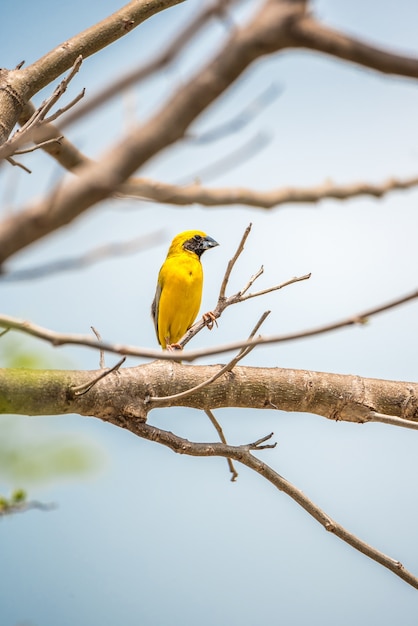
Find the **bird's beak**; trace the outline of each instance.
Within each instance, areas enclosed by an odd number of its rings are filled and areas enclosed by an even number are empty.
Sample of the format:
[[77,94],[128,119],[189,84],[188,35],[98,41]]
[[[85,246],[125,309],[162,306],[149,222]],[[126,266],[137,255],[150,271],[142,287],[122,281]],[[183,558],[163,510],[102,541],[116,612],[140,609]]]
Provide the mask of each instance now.
[[203,240],[202,242],[204,250],[206,250],[215,247],[219,245],[214,239],[209,236],[206,236]]

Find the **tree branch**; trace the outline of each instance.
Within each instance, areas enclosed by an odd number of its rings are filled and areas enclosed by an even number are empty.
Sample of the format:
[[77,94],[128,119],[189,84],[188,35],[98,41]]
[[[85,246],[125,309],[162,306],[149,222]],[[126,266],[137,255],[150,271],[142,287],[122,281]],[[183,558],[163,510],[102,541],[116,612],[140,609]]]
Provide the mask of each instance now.
[[[128,72],[97,93],[75,111],[66,117],[62,125],[63,129],[99,107],[132,85],[136,84],[172,63],[185,48],[208,22],[211,18],[221,16],[228,7],[234,4],[238,0],[214,0],[202,8],[202,9],[176,36],[157,56],[147,63]],[[185,1],[179,0],[175,4]]]
[[[206,409],[205,412],[208,417],[215,428],[217,432],[222,443],[228,445],[225,437],[221,426],[216,418],[214,414],[210,409]],[[231,458],[227,458],[228,467],[231,474],[231,482],[235,482],[238,477],[238,473]]]
[[48,277],[56,273],[62,272],[79,270],[107,259],[117,257],[133,254],[147,250],[161,242],[162,236],[162,231],[156,231],[156,232],[134,238],[126,241],[116,242],[111,242],[95,248],[77,257],[70,257],[58,259],[39,265],[12,271],[4,271],[0,276],[0,282],[16,282]]
[[14,253],[69,222],[99,201],[112,195],[126,179],[158,152],[183,137],[191,123],[235,81],[253,61],[263,55],[284,48],[287,42],[287,24],[304,11],[304,2],[281,3],[274,0],[268,0],[254,17],[244,27],[234,29],[224,47],[210,62],[185,84],[180,86],[163,107],[145,126],[133,128],[125,139],[114,146],[96,163],[89,164],[82,168],[77,178],[59,186],[45,199],[24,209],[17,215],[5,220],[0,230],[0,264]]
[[[262,191],[242,187],[211,188],[203,186],[199,183],[194,183],[184,186],[157,181],[151,179],[131,177],[119,187],[115,194],[119,197],[138,198],[176,206],[185,206],[195,204],[209,207],[244,206],[271,209],[287,204],[316,204],[326,199],[347,200],[363,196],[381,198],[393,191],[410,189],[418,185],[418,176],[401,179],[393,177],[379,183],[357,182],[344,185],[339,185],[329,181],[313,187],[301,188],[286,187]],[[44,121],[41,127],[36,127],[32,132],[32,140],[55,159],[66,169],[77,174],[77,168],[93,162],[64,137],[58,127]],[[19,119],[19,124],[25,124],[35,111],[34,105],[27,103]]]
[[102,49],[126,34],[150,17],[163,10],[180,3],[185,0],[133,0],[113,14],[60,45],[26,68],[20,68],[12,71],[0,70],[0,110],[1,114],[0,133],[0,144],[6,141],[26,103],[39,91],[61,75],[72,66],[78,56],[86,58]]
[[[48,113],[66,91],[69,83],[74,77],[79,70],[82,62],[82,57],[78,56],[70,72],[55,89],[51,96],[44,101],[38,109],[34,109],[32,114],[13,135],[10,139],[4,142],[0,147],[0,158],[7,158],[14,154],[24,153],[26,151],[19,151],[19,147],[32,141],[33,135],[37,128],[41,127],[44,122],[49,123],[56,119],[63,112],[75,105],[84,95],[84,90],[66,106],[47,118],[46,117]],[[39,147],[45,147],[46,142],[52,140],[48,138],[35,146],[35,149]],[[62,135],[52,138],[58,141]]]
[[[104,371],[0,369],[0,414],[52,415],[73,413],[98,417],[107,421],[127,420],[128,428],[130,418],[146,419],[154,405],[149,399],[158,398],[157,407],[181,406],[203,410],[228,407],[278,410],[319,415],[328,419],[364,424],[370,421],[381,421],[381,415],[402,419],[393,421],[393,425],[409,427],[409,423],[418,424],[418,383],[368,379],[357,376],[289,369],[235,366],[232,371],[225,371],[218,377],[214,376],[223,369],[221,365],[190,366],[158,360],[136,367],[121,369],[98,380]],[[74,391],[91,385],[91,381],[97,381],[87,394],[79,395]],[[213,378],[210,385],[202,384]]]
[[306,14],[298,20],[290,24],[291,37],[293,41],[293,46],[305,48],[330,55],[383,73],[414,78],[418,78],[418,58],[399,55],[369,44],[340,32],[320,23],[314,18]]
[[162,430],[145,423],[137,423],[134,427],[133,432],[142,438],[162,444],[177,453],[195,456],[219,456],[229,458],[241,463],[259,474],[279,490],[285,493],[291,498],[327,530],[357,550],[388,569],[413,587],[418,589],[418,578],[406,569],[399,561],[388,556],[362,540],[332,519],[300,490],[264,462],[254,456],[251,452],[273,446],[262,446],[258,444],[269,439],[270,435],[252,444],[240,446],[233,446],[223,443],[210,443],[210,444],[191,442],[170,432]]
[[[256,15],[243,27],[234,29],[222,50],[187,83],[180,87],[153,118],[144,126],[132,130],[127,138],[115,146],[98,163],[90,163],[81,170],[78,178],[55,189],[48,198],[23,210],[16,216],[4,221],[0,233],[0,263],[19,250],[67,223],[101,200],[112,195],[141,166],[157,153],[184,136],[192,121],[215,100],[259,57],[291,47],[309,44],[306,31],[311,32],[316,23],[305,17],[305,4],[302,0],[290,2],[279,2],[275,0],[267,0]],[[387,68],[392,57],[394,69],[409,71],[415,78],[416,72],[411,70],[418,66],[418,61],[388,54]],[[373,48],[366,46],[371,55]],[[116,23],[121,26],[120,15]],[[44,61],[40,60],[39,67],[43,66]]]
[[121,186],[119,195],[142,198],[176,206],[185,206],[193,204],[199,204],[210,207],[238,206],[242,205],[267,209],[276,208],[285,204],[315,204],[326,199],[347,200],[362,196],[368,196],[380,198],[393,191],[409,189],[418,185],[418,175],[404,179],[391,178],[380,183],[358,182],[345,185],[340,185],[329,182],[308,188],[286,187],[264,191],[258,191],[253,189],[236,187],[224,188],[209,188],[196,183],[184,186],[180,186],[144,178],[130,179]]
[[[44,340],[55,346],[67,345],[78,345],[123,355],[171,361],[184,361],[191,362],[202,357],[220,354],[239,349],[259,345],[266,345],[291,341],[326,333],[348,326],[365,324],[372,316],[389,310],[418,298],[418,290],[407,295],[349,317],[342,320],[314,328],[284,335],[275,335],[268,337],[262,337],[246,341],[232,342],[228,344],[192,351],[161,351],[127,345],[115,344],[105,341],[95,342],[90,335],[72,334],[59,333],[11,316],[0,315],[0,327],[19,331]],[[205,323],[199,320],[189,331],[196,328],[204,327]],[[300,279],[296,278],[281,285],[284,286]],[[233,298],[240,294],[234,294]]]

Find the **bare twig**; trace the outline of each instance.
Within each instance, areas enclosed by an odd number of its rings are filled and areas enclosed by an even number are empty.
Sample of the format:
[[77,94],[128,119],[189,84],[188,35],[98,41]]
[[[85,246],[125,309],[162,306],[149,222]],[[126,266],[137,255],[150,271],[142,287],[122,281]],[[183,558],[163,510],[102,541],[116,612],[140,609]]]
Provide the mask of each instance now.
[[312,329],[284,335],[276,335],[253,339],[249,341],[238,341],[223,345],[188,351],[163,351],[138,347],[130,345],[113,344],[105,341],[97,342],[88,335],[69,334],[59,333],[32,323],[9,316],[0,315],[0,327],[16,330],[39,338],[49,342],[54,346],[69,345],[79,345],[95,349],[103,349],[104,351],[123,355],[162,360],[192,362],[200,358],[224,353],[243,348],[260,345],[267,345],[291,341],[333,331],[350,325],[364,324],[367,319],[375,315],[389,310],[418,298],[418,290],[407,295],[380,306],[368,310],[338,322],[328,324]]
[[[223,430],[212,411],[209,409],[205,409],[206,414],[215,428],[219,436],[222,443],[227,444],[227,442],[223,432]],[[227,458],[228,467],[232,476],[231,477],[231,482],[235,482],[238,478],[238,474],[231,458]]]
[[[105,352],[102,350],[100,350],[99,365],[100,369],[105,369]],[[95,335],[98,341],[102,341],[102,338],[99,332],[95,327],[91,326],[91,329]]]
[[[85,88],[83,88],[80,93],[73,98],[69,103],[52,114],[47,118],[42,119],[42,124],[52,123],[54,121],[76,105],[85,95]],[[59,97],[64,93],[62,92]]]
[[233,268],[240,255],[244,249],[245,243],[251,231],[252,225],[251,222],[244,232],[237,249],[234,255],[228,264],[221,286],[218,298],[218,300],[225,300],[225,294],[227,285]]
[[[227,444],[227,442],[223,432],[223,430],[212,411],[206,407],[205,412],[211,421],[217,431],[221,441],[225,444]],[[233,367],[237,364],[239,360],[248,354],[249,350],[248,348],[243,348],[240,352],[228,365],[228,370],[222,368],[221,372],[227,371],[231,371]],[[231,481],[234,482],[238,479],[238,474],[231,458],[227,458],[228,467],[232,475],[231,477]],[[258,322],[250,335],[250,338],[254,336],[270,312],[266,311],[263,315]]]
[[[170,396],[159,397],[151,396],[147,397],[147,403],[151,403],[157,405],[160,403],[164,404],[168,401],[178,400],[178,399],[187,397],[211,384],[219,378],[225,373],[232,370],[238,362],[248,355],[250,351],[254,348],[256,344],[252,344],[241,349],[239,353],[216,373],[208,379],[193,387],[182,392],[177,393]],[[252,331],[248,339],[251,340],[271,311],[266,311],[260,318],[255,327]]]
[[223,138],[228,135],[235,133],[241,130],[254,120],[258,116],[262,110],[278,97],[282,92],[282,88],[273,83],[269,86],[241,111],[231,119],[207,131],[196,133],[190,132],[185,134],[185,139],[193,143],[200,144],[206,144]]
[[126,360],[125,356],[117,362],[114,366],[102,372],[96,376],[90,381],[79,386],[71,388],[71,392],[74,397],[83,395],[92,389],[92,387],[98,383],[101,380],[113,372],[116,372],[122,365]]
[[170,432],[159,429],[146,423],[136,423],[132,430],[139,436],[166,446],[177,453],[195,456],[220,456],[233,459],[245,465],[265,478],[279,490],[284,492],[290,497],[327,530],[357,550],[388,569],[413,587],[418,589],[418,578],[406,569],[399,561],[388,556],[362,540],[332,519],[300,490],[264,462],[254,456],[251,452],[275,446],[261,444],[270,439],[271,434],[252,444],[241,446],[233,446],[223,443],[197,443],[181,438]]
[[[243,251],[245,243],[251,230],[251,223],[245,231],[236,251],[233,257],[229,262],[222,281],[217,304],[215,308],[211,313],[211,318],[216,324],[216,319],[220,317],[225,309],[229,306],[242,302],[251,298],[278,290],[294,283],[309,279],[311,275],[310,273],[300,277],[295,277],[278,285],[269,288],[252,294],[247,294],[248,290],[263,273],[263,266],[254,274],[243,288],[234,295],[227,297],[225,295],[226,288],[233,268],[240,255]],[[207,325],[204,317],[191,327],[179,341],[179,345],[183,347],[199,332]],[[248,340],[247,345],[250,345]]]
[[45,118],[51,109],[65,92],[70,82],[79,70],[82,62],[82,58],[80,55],[75,61],[68,75],[59,84],[54,91],[51,96],[47,98],[25,123],[0,147],[0,159],[5,158],[9,158],[18,151],[21,154],[37,149],[39,145],[27,150],[19,150],[20,146],[29,143],[33,138],[34,131],[45,121],[48,123],[55,119],[63,112],[76,104],[84,94],[84,92],[78,96],[68,105],[49,118]]
[[255,156],[259,152],[265,148],[271,140],[271,136],[264,133],[259,133],[243,144],[221,158],[217,158],[214,162],[204,167],[187,174],[176,181],[176,185],[184,185],[191,181],[202,180],[209,181],[234,169]]
[[369,415],[365,418],[365,422],[375,422],[382,423],[390,425],[405,427],[406,428],[418,430],[418,421],[413,421],[398,417],[384,414],[373,411],[371,411]]
[[263,270],[263,267],[254,277],[253,276],[254,280],[251,279],[241,292],[239,302],[242,302],[252,298],[261,296],[271,292],[276,291],[293,284],[303,281],[307,280],[311,277],[311,273],[298,277],[294,277],[284,282],[272,287],[261,290],[257,292],[244,295],[251,286],[256,278],[260,276]]
[[8,157],[6,157],[6,161],[10,163],[12,166],[21,168],[23,170],[27,173],[31,175],[32,171],[24,165],[14,159],[10,156]]
[[59,143],[62,138],[63,140],[63,136],[59,136],[56,138],[47,140],[37,144],[31,147],[15,151],[13,155],[18,155],[30,153],[35,151],[39,149],[42,149],[53,144]]

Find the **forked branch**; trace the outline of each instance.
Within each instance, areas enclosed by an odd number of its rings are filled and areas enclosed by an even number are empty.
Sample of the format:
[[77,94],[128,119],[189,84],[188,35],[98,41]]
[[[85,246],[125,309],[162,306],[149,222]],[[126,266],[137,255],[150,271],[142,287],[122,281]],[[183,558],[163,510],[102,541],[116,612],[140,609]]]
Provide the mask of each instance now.
[[[300,277],[295,277],[272,287],[252,293],[247,293],[257,279],[264,273],[263,266],[252,276],[244,287],[238,292],[228,297],[225,295],[227,286],[233,269],[239,257],[242,253],[246,242],[252,227],[251,222],[246,229],[241,239],[234,255],[228,264],[221,285],[217,303],[215,309],[209,314],[212,320],[218,319],[226,308],[234,304],[241,303],[246,300],[273,292],[300,281],[309,279],[311,275],[310,273]],[[199,332],[208,324],[204,315],[203,318],[194,324],[179,341],[179,345],[183,347]],[[238,346],[239,348],[252,346],[253,336],[242,346]]]
[[[22,154],[47,146],[44,141],[26,150],[20,150],[21,146],[25,145],[32,141],[35,133],[44,123],[49,124],[76,104],[84,95],[84,90],[73,99],[69,104],[47,117],[52,108],[66,91],[69,84],[79,70],[82,62],[82,58],[80,55],[75,61],[68,75],[60,83],[56,88],[50,97],[45,100],[38,109],[34,110],[32,114],[26,122],[14,133],[10,139],[3,143],[0,147],[0,159],[8,159],[15,154]],[[54,141],[58,141],[62,137],[58,136],[54,139],[47,140],[49,144]]]
[[336,522],[321,509],[300,490],[273,469],[266,463],[254,456],[251,452],[273,447],[276,445],[264,444],[273,436],[271,434],[251,444],[239,446],[233,446],[223,443],[197,443],[186,440],[170,432],[159,429],[147,423],[136,423],[132,429],[138,436],[165,445],[177,453],[195,456],[218,456],[232,459],[248,467],[259,474],[267,480],[275,487],[289,496],[328,531],[347,543],[352,547],[388,569],[413,587],[418,589],[418,578],[410,572],[397,560],[392,558],[365,542]]

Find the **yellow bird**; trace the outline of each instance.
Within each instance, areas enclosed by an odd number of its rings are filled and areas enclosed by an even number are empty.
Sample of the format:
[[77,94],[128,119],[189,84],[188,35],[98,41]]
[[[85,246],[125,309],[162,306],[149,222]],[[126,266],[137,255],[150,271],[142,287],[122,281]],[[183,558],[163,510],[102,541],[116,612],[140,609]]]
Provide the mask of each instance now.
[[205,251],[218,245],[216,241],[201,231],[189,230],[178,234],[172,241],[165,261],[160,269],[155,296],[151,308],[151,312],[155,327],[157,338],[163,349],[170,349],[179,348],[178,342],[195,320],[199,310],[201,302],[203,281],[203,272],[200,257]]

